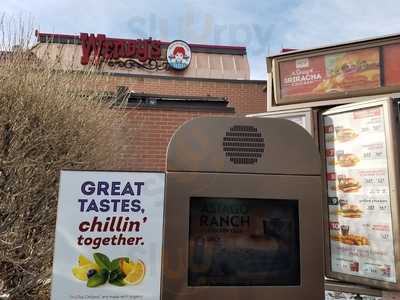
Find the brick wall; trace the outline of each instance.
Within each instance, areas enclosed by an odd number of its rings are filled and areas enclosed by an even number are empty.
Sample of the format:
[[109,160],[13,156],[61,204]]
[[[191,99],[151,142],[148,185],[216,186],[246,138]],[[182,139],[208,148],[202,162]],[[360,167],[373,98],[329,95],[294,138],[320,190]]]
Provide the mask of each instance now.
[[108,88],[113,89],[117,86],[126,86],[131,90],[140,93],[146,93],[170,95],[199,96],[227,97],[230,103],[229,106],[234,107],[237,113],[254,113],[266,111],[266,94],[264,90],[266,83],[265,81],[237,80],[221,80],[181,78],[148,76],[126,76],[121,75],[117,76],[113,76],[109,79]]
[[[125,170],[148,171],[164,171],[166,150],[170,139],[176,129],[186,121],[196,117],[203,116],[234,115],[228,112],[218,112],[210,110],[178,109],[134,108],[127,108],[127,119],[123,131],[123,137],[126,142],[123,149],[119,154],[121,161],[120,168]],[[191,80],[138,77],[126,77],[118,76],[111,78],[109,84],[110,88],[123,85],[136,92],[173,95],[228,97],[229,106],[234,107],[236,114],[246,114],[266,111],[266,95],[263,89],[266,82],[254,81],[242,81],[238,82],[215,80]]]
[[165,167],[165,158],[166,151],[170,138],[178,127],[185,122],[194,118],[201,116],[233,115],[230,113],[194,111],[147,109],[129,109],[126,118],[126,123],[123,129],[123,137],[126,142],[123,149],[119,152],[120,160],[119,168],[124,170],[147,171],[164,171]]

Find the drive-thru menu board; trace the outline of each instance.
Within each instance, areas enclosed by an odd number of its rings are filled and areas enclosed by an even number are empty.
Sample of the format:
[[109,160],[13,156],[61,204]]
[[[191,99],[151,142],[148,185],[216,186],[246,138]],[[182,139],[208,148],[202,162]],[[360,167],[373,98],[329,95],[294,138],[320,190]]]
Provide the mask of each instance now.
[[383,107],[377,106],[324,116],[324,130],[326,155],[327,187],[329,214],[331,264],[332,272],[336,272],[389,282],[396,282],[390,198]]

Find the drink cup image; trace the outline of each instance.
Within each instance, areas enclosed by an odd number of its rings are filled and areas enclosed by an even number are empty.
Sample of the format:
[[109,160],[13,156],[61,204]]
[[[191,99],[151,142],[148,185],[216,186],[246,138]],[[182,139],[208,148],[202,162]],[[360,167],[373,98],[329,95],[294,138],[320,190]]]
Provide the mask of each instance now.
[[341,225],[341,232],[343,236],[347,236],[349,233],[349,225]]
[[348,201],[344,199],[340,199],[339,202],[340,207],[342,210],[344,206],[348,204]]
[[350,270],[353,272],[358,272],[359,270],[359,262],[352,262],[350,265]]

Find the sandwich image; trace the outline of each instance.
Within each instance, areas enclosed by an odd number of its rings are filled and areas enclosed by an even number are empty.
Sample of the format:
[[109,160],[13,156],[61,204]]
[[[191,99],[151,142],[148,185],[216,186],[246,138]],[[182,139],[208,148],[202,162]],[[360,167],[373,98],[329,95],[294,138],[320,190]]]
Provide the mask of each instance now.
[[341,191],[345,193],[356,192],[361,188],[361,184],[359,182],[352,178],[341,178],[339,179],[338,180],[338,184],[337,188]]
[[367,49],[365,50],[353,51],[345,53],[326,57],[329,61],[327,66],[328,72],[327,71],[329,77],[321,82],[313,91],[314,92],[320,93],[341,92],[361,87],[364,88],[374,88],[379,86],[380,69],[379,68],[379,52],[374,49]]
[[351,167],[356,165],[360,160],[357,155],[351,154],[342,154],[337,156],[336,163],[337,164],[342,167]]
[[339,92],[343,91],[339,88],[341,79],[336,77],[337,76],[333,76],[329,78],[324,80],[316,86],[313,90],[314,93],[325,93]]
[[362,80],[363,79],[368,81],[379,80],[379,52],[372,49],[373,50],[352,51],[338,56],[330,70],[330,76],[338,76],[342,75],[346,77],[347,76],[360,77],[356,79]]
[[363,211],[360,209],[358,205],[348,204],[344,204],[338,211],[338,215],[349,218],[360,218],[362,214]]
[[350,128],[337,128],[335,129],[336,133],[335,137],[336,141],[337,141],[341,143],[353,140],[358,137],[358,135],[355,131]]

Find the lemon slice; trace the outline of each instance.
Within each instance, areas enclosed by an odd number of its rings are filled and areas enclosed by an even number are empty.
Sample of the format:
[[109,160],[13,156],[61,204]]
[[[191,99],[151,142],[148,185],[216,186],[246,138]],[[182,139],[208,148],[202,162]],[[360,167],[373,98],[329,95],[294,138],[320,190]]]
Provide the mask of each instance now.
[[132,285],[136,285],[142,282],[144,278],[145,274],[145,265],[142,260],[139,260],[131,262],[128,263],[132,268],[129,273],[128,272],[125,278],[124,279],[124,283]]
[[93,269],[97,271],[101,270],[97,264],[86,257],[82,255],[79,255],[78,260],[78,265],[73,267],[72,270],[72,274],[78,279],[83,281],[87,281],[88,279],[87,275],[88,271]]
[[81,254],[78,258],[78,262],[79,266],[82,266],[90,264],[94,264],[95,263],[86,257],[82,255]]
[[136,264],[135,262],[131,261],[127,262],[123,260],[122,259],[120,266],[122,272],[126,275],[128,274],[135,268]]
[[83,266],[76,266],[72,268],[72,274],[79,280],[83,281],[87,281],[88,279],[87,274],[89,270],[93,269],[97,271],[98,271],[99,267],[95,264],[91,263]]

